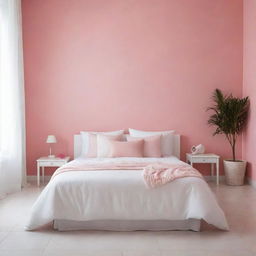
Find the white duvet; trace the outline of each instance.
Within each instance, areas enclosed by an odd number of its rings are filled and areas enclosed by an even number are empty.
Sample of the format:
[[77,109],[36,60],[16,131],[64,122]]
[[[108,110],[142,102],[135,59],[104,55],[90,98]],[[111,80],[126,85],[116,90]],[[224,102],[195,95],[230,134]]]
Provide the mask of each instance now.
[[[169,220],[202,219],[218,228],[227,230],[228,226],[225,216],[208,185],[205,181],[199,178],[189,177],[178,179],[160,187],[152,189],[147,188],[144,182],[141,170],[103,170],[99,171],[73,171],[61,173],[51,180],[42,192],[34,204],[26,228],[28,230],[33,230],[38,228],[43,225],[58,219],[82,221],[91,220]],[[114,159],[92,159],[79,158],[66,164],[76,166],[86,163],[92,163],[100,161],[107,162]],[[147,162],[152,162],[183,163],[175,157],[167,157],[165,158],[147,158]],[[122,158],[123,161],[133,162],[145,162],[145,158]],[[120,162],[120,157],[115,159]]]

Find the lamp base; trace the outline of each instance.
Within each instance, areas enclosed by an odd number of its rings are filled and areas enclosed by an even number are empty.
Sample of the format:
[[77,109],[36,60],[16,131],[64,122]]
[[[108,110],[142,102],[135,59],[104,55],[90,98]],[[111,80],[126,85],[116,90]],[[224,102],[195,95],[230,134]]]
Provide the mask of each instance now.
[[55,158],[55,155],[48,155],[48,158]]

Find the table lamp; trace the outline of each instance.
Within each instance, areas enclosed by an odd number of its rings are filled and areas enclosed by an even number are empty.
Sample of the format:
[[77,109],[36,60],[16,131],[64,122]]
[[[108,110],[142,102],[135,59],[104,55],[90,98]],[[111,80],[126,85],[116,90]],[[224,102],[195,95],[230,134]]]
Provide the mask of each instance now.
[[56,155],[52,155],[51,143],[52,144],[53,144],[57,142],[56,137],[53,135],[48,135],[46,142],[47,143],[51,144],[50,145],[50,155],[47,156],[50,158],[54,158],[55,156]]

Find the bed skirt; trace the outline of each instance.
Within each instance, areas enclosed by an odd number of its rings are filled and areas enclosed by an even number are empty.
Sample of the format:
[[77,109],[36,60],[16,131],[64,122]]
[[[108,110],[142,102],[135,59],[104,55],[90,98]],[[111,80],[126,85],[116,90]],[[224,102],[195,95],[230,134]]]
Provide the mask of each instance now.
[[61,231],[84,230],[98,230],[119,231],[127,231],[146,230],[153,231],[176,230],[185,230],[200,231],[201,220],[195,219],[189,219],[185,220],[100,220],[84,221],[62,220],[54,220],[54,229]]

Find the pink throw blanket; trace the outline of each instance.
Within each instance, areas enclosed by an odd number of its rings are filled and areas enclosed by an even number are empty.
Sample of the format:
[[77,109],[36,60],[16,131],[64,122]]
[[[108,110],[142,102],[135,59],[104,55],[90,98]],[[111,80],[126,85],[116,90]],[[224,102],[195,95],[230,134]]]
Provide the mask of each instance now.
[[143,174],[144,180],[146,183],[148,187],[153,188],[160,186],[161,186],[174,180],[180,178],[188,177],[192,177],[203,178],[201,174],[195,169],[189,165],[185,164],[168,165],[162,164],[153,164],[155,165],[150,165],[146,166],[143,170]]
[[143,170],[143,177],[145,182],[148,187],[153,188],[163,185],[172,181],[179,178],[189,177],[193,177],[202,178],[202,175],[195,169],[191,166],[187,164],[179,164],[153,163],[119,163],[113,162],[111,163],[87,164],[76,166],[71,166],[71,165],[58,168],[53,175],[52,179],[61,173],[65,172],[74,171],[83,171],[106,170]]

